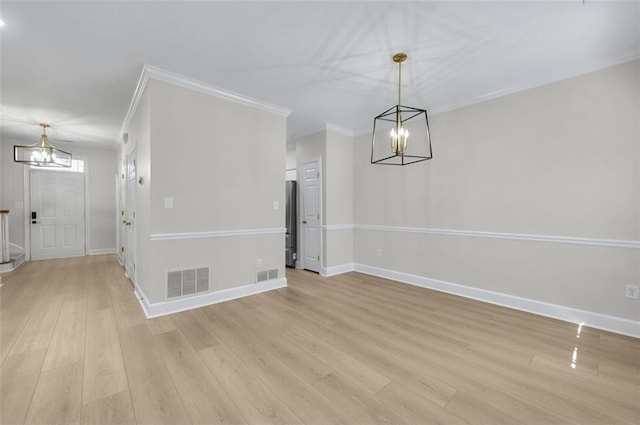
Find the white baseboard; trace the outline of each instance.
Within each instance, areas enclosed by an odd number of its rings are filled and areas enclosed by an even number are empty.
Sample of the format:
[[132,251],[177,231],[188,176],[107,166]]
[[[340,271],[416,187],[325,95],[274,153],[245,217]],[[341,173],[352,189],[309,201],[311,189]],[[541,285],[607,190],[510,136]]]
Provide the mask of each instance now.
[[322,267],[320,272],[321,276],[328,277],[337,275],[349,272],[354,271],[354,263],[348,263],[342,265],[327,267]]
[[89,256],[98,255],[113,254],[117,253],[115,248],[105,248],[103,249],[90,249],[88,253]]
[[170,301],[157,303],[150,303],[136,284],[134,291],[140,303],[147,318],[153,318],[179,312],[193,309],[265,292],[276,289],[287,287],[287,278],[280,278],[269,281],[223,290],[212,292],[197,296]]
[[535,314],[565,321],[633,337],[640,338],[640,322],[574,308],[515,296],[424,277],[366,265],[354,263],[351,270],[400,282],[460,296]]

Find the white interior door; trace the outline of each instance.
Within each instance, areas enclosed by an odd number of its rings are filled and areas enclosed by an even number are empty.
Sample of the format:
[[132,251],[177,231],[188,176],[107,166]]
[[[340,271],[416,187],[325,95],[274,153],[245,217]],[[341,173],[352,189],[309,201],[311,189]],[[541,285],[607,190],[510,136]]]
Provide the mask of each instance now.
[[302,186],[303,198],[303,207],[302,229],[304,253],[303,257],[304,261],[303,268],[308,270],[319,272],[321,262],[320,258],[321,252],[320,211],[321,188],[320,183],[320,164],[318,160],[308,161],[303,163],[303,182]]
[[134,149],[127,157],[126,176],[126,202],[125,213],[123,219],[123,240],[125,243],[124,249],[126,276],[135,284],[135,263],[136,241],[135,227],[136,191],[137,176],[136,165],[136,154]]
[[84,173],[32,169],[30,173],[31,237],[31,260],[71,257],[85,255],[85,220]]
[[121,159],[120,172],[117,177],[118,199],[118,205],[117,228],[118,229],[117,236],[118,247],[117,251],[119,263],[124,267],[126,264],[126,259],[124,250],[126,245],[125,239],[126,235],[126,227],[124,223],[125,219],[126,195],[127,182],[126,178],[127,168],[127,162],[126,158]]

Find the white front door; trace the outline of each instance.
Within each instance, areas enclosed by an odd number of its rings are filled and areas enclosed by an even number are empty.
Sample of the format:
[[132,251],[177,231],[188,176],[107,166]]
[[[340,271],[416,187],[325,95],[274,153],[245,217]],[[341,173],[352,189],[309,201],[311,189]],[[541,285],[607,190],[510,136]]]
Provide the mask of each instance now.
[[303,268],[308,270],[319,272],[321,263],[320,259],[321,251],[320,212],[321,187],[320,184],[320,162],[317,160],[303,162],[302,173],[303,210],[302,231],[304,253],[303,256],[304,261]]
[[136,161],[136,154],[134,149],[127,157],[126,172],[126,202],[125,213],[123,219],[123,237],[125,244],[124,252],[125,258],[125,264],[126,274],[130,281],[135,284],[135,263],[136,241],[135,229],[136,189],[137,180]]
[[31,260],[71,257],[85,255],[85,220],[84,173],[31,169],[30,174],[30,197],[31,213],[30,217],[31,255]]

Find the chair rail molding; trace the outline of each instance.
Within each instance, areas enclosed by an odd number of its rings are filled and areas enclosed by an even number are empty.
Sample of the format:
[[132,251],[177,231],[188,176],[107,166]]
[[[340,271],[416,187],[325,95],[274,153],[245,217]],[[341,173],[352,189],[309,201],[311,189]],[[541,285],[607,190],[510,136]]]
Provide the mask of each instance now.
[[449,229],[427,228],[357,224],[352,227],[358,230],[365,230],[397,232],[451,236],[474,237],[528,241],[537,242],[560,243],[567,244],[612,247],[634,249],[640,249],[640,241],[627,240],[607,239],[562,236],[509,233],[478,231]]

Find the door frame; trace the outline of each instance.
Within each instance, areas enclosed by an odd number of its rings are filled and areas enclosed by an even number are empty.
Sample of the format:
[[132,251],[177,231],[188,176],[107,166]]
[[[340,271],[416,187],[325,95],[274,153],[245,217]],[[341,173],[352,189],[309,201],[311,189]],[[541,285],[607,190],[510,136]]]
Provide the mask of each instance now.
[[[298,169],[297,176],[303,176],[303,164],[305,163],[317,161],[319,174],[318,181],[319,188],[318,195],[318,208],[320,216],[318,222],[319,241],[320,269],[319,274],[323,270],[324,258],[323,248],[324,230],[323,197],[324,199],[323,184],[323,179],[322,156],[318,156],[301,160],[298,161]],[[302,182],[298,181],[298,219],[298,243],[298,259],[296,262],[296,269],[305,269],[305,251],[303,223],[304,189]]]
[[[129,237],[131,231],[127,225],[126,228],[123,224],[127,217],[127,210],[132,206],[134,210],[134,216],[137,209],[137,189],[138,179],[137,148],[136,143],[132,143],[123,153],[123,170],[124,178],[122,181],[124,194],[124,201],[122,205],[122,211],[124,211],[124,215],[120,216],[120,226],[122,234],[122,247],[124,247],[124,255],[122,255],[124,274],[135,288],[137,284],[137,269],[135,266],[137,259],[137,253],[136,249],[137,245],[137,227],[134,227],[133,234],[133,250],[130,245],[131,241]],[[132,189],[135,194],[132,199],[128,196],[129,182],[129,160],[132,155],[135,166],[135,175]],[[131,260],[133,260],[133,273],[129,273],[130,271],[128,268]],[[134,226],[136,226],[136,218],[133,218]]]
[[[30,176],[31,166],[23,166],[23,191],[24,207],[23,211],[24,233],[24,249],[25,261],[31,261],[31,219],[30,215],[31,209]],[[90,222],[90,212],[88,204],[89,194],[89,162],[87,157],[76,155],[75,159],[84,160],[84,199],[85,221],[84,231],[85,243],[84,255],[86,256],[89,250],[90,242],[89,232]],[[52,172],[68,172],[63,170]]]

